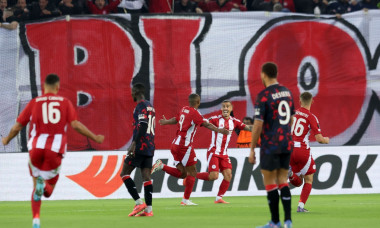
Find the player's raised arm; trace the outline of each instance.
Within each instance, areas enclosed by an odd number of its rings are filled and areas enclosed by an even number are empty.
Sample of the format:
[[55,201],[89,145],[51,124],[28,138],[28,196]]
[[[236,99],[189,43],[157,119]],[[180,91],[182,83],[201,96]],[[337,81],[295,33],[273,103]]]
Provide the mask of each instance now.
[[224,128],[218,128],[214,125],[210,123],[205,121],[205,122],[202,123],[201,126],[205,127],[213,131],[220,133],[224,135],[227,135],[231,133],[226,129]]
[[8,145],[11,140],[21,131],[24,126],[21,124],[17,122],[12,126],[12,127],[8,135],[8,136],[2,138],[2,141],[3,145]]
[[101,143],[104,141],[104,135],[96,135],[91,131],[84,125],[79,121],[77,120],[75,120],[71,122],[71,127],[79,133],[83,135],[100,144]]
[[162,119],[159,120],[160,125],[173,125],[178,123],[177,119],[174,117],[170,119],[166,119],[164,115],[163,114]]
[[329,142],[329,137],[323,137],[322,134],[317,134],[316,136],[315,134],[316,141],[321,144],[328,144]]

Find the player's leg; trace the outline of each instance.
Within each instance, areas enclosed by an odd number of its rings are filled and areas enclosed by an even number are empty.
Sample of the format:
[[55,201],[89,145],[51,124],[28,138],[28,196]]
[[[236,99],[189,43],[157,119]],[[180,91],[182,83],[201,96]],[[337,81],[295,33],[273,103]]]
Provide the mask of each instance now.
[[288,173],[288,177],[291,184],[296,187],[300,187],[302,184],[303,183],[302,178],[301,178],[295,173],[299,173],[302,168],[307,160],[305,162],[304,156],[301,155],[304,153],[298,151],[296,147],[291,154],[290,163],[290,167]]
[[[135,216],[149,216],[147,217],[153,216],[152,205],[152,197],[153,187],[151,179],[151,175],[150,173],[151,171],[152,157],[148,158],[147,158],[143,168],[141,170],[142,177],[143,181],[144,189],[144,193],[145,201],[147,206],[144,211],[137,215]],[[150,162],[150,166],[149,164]]]
[[207,153],[208,171],[209,172],[201,172],[197,173],[196,178],[199,179],[207,181],[212,181],[218,179],[219,169],[220,168],[216,169],[216,166],[213,170],[212,166],[213,168],[215,165],[214,157],[212,152],[208,151]]
[[187,148],[182,148],[177,145],[172,144],[171,148],[171,152],[174,158],[176,168],[168,166],[165,164],[159,159],[154,163],[152,168],[151,173],[152,174],[157,171],[162,170],[166,172],[168,174],[175,177],[185,179],[187,174],[184,167],[181,163],[182,158],[184,153],[186,152]]
[[195,152],[193,148],[189,147],[186,151],[181,158],[181,162],[184,166],[186,170],[187,176],[185,182],[185,189],[183,199],[181,203],[181,205],[196,205],[189,200],[191,193],[195,184],[195,178],[197,174],[196,166],[197,160]]
[[274,227],[278,228],[282,226],[279,217],[279,195],[278,190],[277,173],[279,166],[280,168],[279,156],[273,155],[263,154],[263,156],[260,156],[260,160],[261,172],[263,176],[263,181],[265,188],[267,192],[268,205],[270,209],[271,217],[271,221],[267,224],[262,227]]
[[224,177],[219,188],[215,203],[229,203],[225,201],[222,198],[228,189],[229,188],[232,177],[232,166],[230,160],[228,156],[224,156],[224,157],[219,158],[219,167]]
[[305,164],[303,168],[301,169],[300,173],[303,177],[304,181],[304,183],[300,197],[300,200],[297,208],[297,212],[309,212],[308,210],[304,208],[306,202],[310,194],[312,188],[313,176],[313,175],[316,171],[316,166],[314,160],[309,152],[307,159],[306,157],[305,160]]
[[291,194],[288,182],[287,183],[288,175],[288,169],[280,168],[277,173],[278,184],[280,192],[280,196],[283,207],[284,213],[284,227],[288,228],[292,226],[291,213]]
[[185,187],[184,195],[182,200],[181,205],[197,205],[189,200],[191,194],[194,186],[195,184],[195,178],[197,173],[196,168],[196,164],[188,166],[185,167],[187,174],[184,185]]
[[305,183],[302,189],[301,195],[300,196],[300,200],[298,205],[297,212],[309,212],[308,210],[304,208],[304,207],[309,196],[312,188],[313,176],[315,174],[310,174],[304,176]]
[[277,180],[277,170],[269,170],[261,169],[261,172],[263,176],[263,180],[265,188],[267,192],[268,205],[269,205],[271,216],[271,221],[266,225],[262,227],[281,227],[281,225],[279,217],[279,198]]
[[135,154],[135,157],[129,157],[131,156],[126,157],[124,161],[122,170],[120,174],[120,176],[126,187],[129,193],[135,201],[135,206],[133,210],[129,215],[130,216],[134,216],[146,208],[146,204],[142,201],[137,191],[135,183],[131,177],[130,176],[130,175],[137,165],[138,166],[141,161],[141,157],[137,154]]
[[30,173],[33,178],[33,190],[31,199],[31,203],[33,219],[33,228],[40,228],[40,215],[41,201],[42,195],[49,197],[52,193],[59,176],[59,172],[62,158],[62,155],[48,150],[38,149],[32,149],[29,153],[30,160],[29,163],[29,167]]

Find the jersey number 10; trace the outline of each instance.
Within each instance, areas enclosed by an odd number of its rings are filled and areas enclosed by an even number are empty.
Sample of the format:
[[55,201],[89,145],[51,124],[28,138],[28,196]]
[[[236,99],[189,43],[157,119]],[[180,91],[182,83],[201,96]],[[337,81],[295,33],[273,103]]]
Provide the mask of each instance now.
[[42,111],[43,123],[46,124],[50,123],[55,124],[59,122],[61,118],[61,113],[59,109],[55,107],[61,106],[59,102],[49,102],[51,103],[44,102],[42,105]]

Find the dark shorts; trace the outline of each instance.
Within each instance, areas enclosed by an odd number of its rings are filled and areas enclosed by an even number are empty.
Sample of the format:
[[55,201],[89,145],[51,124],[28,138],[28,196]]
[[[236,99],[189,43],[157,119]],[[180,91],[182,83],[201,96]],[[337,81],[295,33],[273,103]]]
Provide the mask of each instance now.
[[285,153],[283,154],[275,154],[267,155],[269,154],[264,154],[260,156],[260,163],[261,169],[271,171],[282,168],[285,169],[289,169],[289,166],[291,155],[290,153]]
[[151,169],[152,168],[153,158],[154,157],[150,156],[140,155],[136,153],[134,157],[126,157],[124,162],[129,165],[132,166],[137,167],[142,169],[143,168],[147,168]]

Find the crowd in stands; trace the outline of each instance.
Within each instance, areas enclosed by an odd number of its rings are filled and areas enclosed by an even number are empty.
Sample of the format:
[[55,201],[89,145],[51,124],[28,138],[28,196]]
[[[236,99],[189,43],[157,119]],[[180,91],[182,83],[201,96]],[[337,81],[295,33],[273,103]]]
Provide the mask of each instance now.
[[380,9],[380,0],[0,0],[0,27],[12,29],[11,22],[15,22],[43,19],[65,15],[92,14],[129,13],[193,13],[216,12],[243,11],[270,11],[293,12],[312,14],[332,14],[339,15],[360,10],[375,9]]

